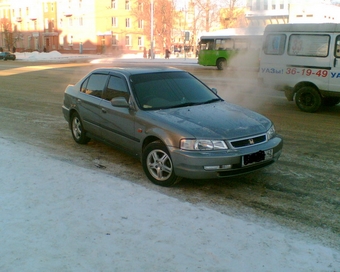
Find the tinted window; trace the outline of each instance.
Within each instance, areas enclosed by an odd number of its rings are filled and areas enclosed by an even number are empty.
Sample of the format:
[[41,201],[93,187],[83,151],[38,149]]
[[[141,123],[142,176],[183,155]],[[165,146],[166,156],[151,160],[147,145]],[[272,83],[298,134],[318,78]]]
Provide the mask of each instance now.
[[263,49],[265,54],[270,55],[281,55],[284,53],[286,40],[286,35],[282,34],[268,34],[266,38]]
[[90,77],[85,80],[83,84],[82,83],[81,91],[87,94],[101,98],[103,93],[104,88],[106,84],[108,76],[107,75],[99,74],[92,74]]
[[[171,107],[183,103],[202,103],[218,97],[213,92],[198,80],[189,74],[180,72],[172,72],[168,73],[156,73],[135,75],[131,76],[132,87],[138,101],[139,105],[143,108]],[[149,103],[151,99],[155,103]]]
[[326,57],[328,55],[330,36],[326,35],[314,35],[298,34],[294,34],[290,36],[288,48],[288,55],[301,56]]
[[109,80],[108,85],[104,93],[104,98],[107,100],[111,100],[112,98],[119,97],[125,97],[128,102],[129,96],[129,94],[125,79],[118,77],[114,76],[110,76]]

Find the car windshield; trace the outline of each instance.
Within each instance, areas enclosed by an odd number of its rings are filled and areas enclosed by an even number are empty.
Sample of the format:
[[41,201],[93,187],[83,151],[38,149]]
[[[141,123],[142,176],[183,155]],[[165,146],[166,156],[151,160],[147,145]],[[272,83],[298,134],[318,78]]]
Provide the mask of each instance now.
[[191,106],[208,103],[212,103],[216,101],[220,101],[223,99],[220,98],[206,86],[190,74],[185,72],[162,72],[158,73],[142,74],[132,75],[130,78],[132,86],[137,102],[142,109],[147,110],[163,109],[168,108]]

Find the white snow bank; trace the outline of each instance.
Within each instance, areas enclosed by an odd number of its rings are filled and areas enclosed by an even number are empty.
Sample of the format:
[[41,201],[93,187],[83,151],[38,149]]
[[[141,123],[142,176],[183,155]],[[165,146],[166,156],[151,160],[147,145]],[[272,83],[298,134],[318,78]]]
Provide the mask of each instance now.
[[227,216],[213,210],[178,200],[104,173],[99,169],[92,170],[79,167],[43,152],[36,147],[22,144],[0,135],[0,254],[1,258],[0,271],[158,271],[291,271],[340,271],[340,252],[306,240],[284,228],[276,226],[265,228],[256,224]]

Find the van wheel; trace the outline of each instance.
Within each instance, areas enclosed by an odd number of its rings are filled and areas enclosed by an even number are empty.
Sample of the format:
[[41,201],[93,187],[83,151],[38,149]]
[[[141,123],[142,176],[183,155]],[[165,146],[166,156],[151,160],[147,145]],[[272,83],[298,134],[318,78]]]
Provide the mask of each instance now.
[[340,101],[340,97],[324,97],[323,100],[323,105],[326,106],[331,107],[337,105]]
[[303,87],[297,91],[295,98],[295,102],[298,107],[303,111],[312,113],[317,111],[320,107],[322,103],[322,99],[319,93],[315,88],[311,87]]
[[226,60],[222,59],[218,59],[216,65],[218,70],[223,70],[226,64]]

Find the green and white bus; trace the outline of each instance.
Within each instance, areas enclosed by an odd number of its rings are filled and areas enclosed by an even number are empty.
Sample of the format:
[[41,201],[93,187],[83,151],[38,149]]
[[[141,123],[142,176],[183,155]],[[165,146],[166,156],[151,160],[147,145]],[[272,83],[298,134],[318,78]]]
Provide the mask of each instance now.
[[201,36],[199,41],[198,64],[205,66],[216,66],[218,70],[223,70],[229,63],[232,58],[240,57],[240,59],[236,61],[238,66],[258,66],[259,54],[261,47],[264,28],[250,27],[248,28],[240,28],[228,29],[207,33]]

